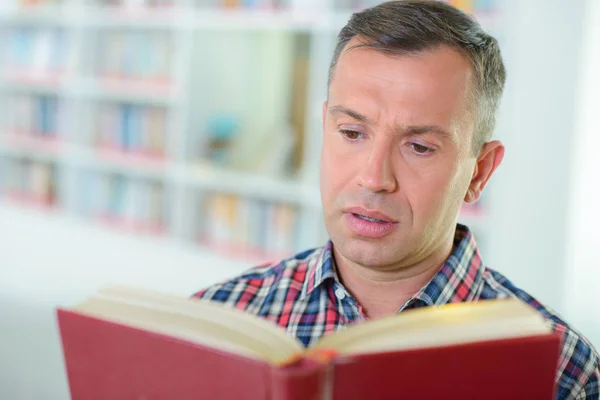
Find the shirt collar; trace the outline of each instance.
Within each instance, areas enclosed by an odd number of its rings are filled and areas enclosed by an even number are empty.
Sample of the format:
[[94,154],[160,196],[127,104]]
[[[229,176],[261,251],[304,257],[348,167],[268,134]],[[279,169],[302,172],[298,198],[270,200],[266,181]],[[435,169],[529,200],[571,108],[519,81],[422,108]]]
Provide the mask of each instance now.
[[[408,301],[401,309],[406,308],[409,304],[434,305],[439,305],[453,302],[470,301],[477,298],[482,287],[483,277],[483,264],[473,235],[465,225],[457,224],[454,241],[453,251],[440,269],[428,283]],[[305,278],[300,296],[301,300],[310,294],[327,280],[339,281],[333,257],[333,243],[329,240],[326,245],[319,250],[309,262],[306,279]]]
[[457,302],[470,301],[478,298],[483,286],[483,273],[485,269],[473,235],[466,226],[458,224],[455,234],[453,251],[441,268],[425,286],[410,299],[406,303],[401,310],[410,304],[431,306]]
[[325,246],[321,248],[319,253],[309,263],[307,271],[307,275],[304,281],[300,296],[300,300],[309,295],[325,281],[329,279],[339,280],[337,274],[334,263],[333,254],[333,245],[330,239]]

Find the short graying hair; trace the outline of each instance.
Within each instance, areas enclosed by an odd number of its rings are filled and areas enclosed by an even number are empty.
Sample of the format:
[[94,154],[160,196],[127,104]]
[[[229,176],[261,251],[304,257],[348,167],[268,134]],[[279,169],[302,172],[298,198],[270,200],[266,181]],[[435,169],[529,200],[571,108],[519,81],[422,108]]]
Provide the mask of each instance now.
[[329,71],[329,85],[333,78],[338,61],[348,42],[355,37],[360,37],[363,43],[355,47],[368,47],[387,53],[399,55],[408,55],[417,53],[443,45],[455,48],[468,58],[472,64],[474,75],[474,91],[471,95],[475,122],[473,149],[477,154],[484,143],[491,139],[495,126],[497,113],[504,88],[506,77],[506,72],[497,40],[485,32],[476,20],[453,6],[436,0],[402,0],[387,2],[354,14],[346,25],[340,32]]

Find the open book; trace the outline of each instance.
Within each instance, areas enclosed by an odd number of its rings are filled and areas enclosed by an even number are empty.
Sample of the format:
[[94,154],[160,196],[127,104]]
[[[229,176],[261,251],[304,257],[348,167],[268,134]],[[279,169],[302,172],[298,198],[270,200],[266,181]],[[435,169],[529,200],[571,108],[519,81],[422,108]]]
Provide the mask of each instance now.
[[352,325],[341,331],[325,336],[309,350],[273,323],[218,303],[160,294],[144,290],[117,286],[104,289],[73,308],[58,308],[57,313],[72,399],[245,399],[278,399],[445,398],[451,393],[461,398],[552,398],[560,342],[538,312],[518,299],[491,300],[474,303],[462,303],[403,311],[397,315]]

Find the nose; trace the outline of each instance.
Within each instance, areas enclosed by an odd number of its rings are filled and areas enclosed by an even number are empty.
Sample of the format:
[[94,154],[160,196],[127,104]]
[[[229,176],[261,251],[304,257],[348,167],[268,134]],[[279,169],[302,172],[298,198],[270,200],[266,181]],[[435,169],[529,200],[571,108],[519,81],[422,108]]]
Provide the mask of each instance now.
[[393,193],[397,188],[397,182],[393,168],[392,155],[392,146],[387,140],[374,145],[370,150],[369,157],[366,164],[362,167],[359,173],[358,180],[359,186],[372,192],[382,192]]

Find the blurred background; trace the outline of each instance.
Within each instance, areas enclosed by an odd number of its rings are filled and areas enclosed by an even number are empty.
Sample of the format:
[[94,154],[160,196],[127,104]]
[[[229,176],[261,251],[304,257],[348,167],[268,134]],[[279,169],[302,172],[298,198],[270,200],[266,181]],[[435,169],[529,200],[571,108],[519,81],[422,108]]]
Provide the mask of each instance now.
[[[71,306],[105,283],[126,283],[185,296],[256,265],[325,243],[318,186],[321,104],[325,98],[327,72],[337,34],[353,11],[379,3],[371,0],[2,0],[0,7],[0,349],[0,399],[67,399],[68,391],[53,309],[58,305]],[[561,314],[600,347],[600,260],[596,249],[600,240],[600,162],[595,152],[600,148],[600,2],[593,0],[455,0],[450,2],[472,14],[500,41],[509,74],[496,136],[506,144],[506,157],[481,201],[462,210],[461,220],[474,231],[486,262]]]

